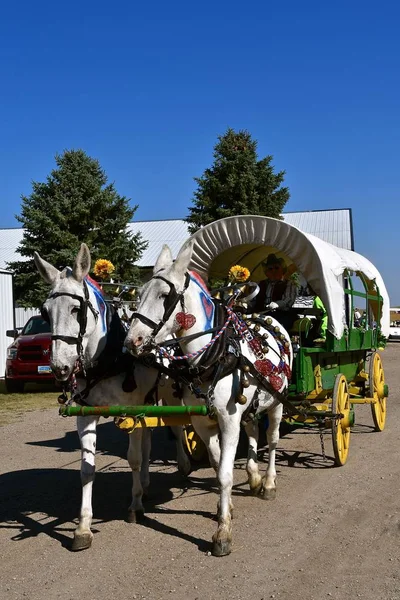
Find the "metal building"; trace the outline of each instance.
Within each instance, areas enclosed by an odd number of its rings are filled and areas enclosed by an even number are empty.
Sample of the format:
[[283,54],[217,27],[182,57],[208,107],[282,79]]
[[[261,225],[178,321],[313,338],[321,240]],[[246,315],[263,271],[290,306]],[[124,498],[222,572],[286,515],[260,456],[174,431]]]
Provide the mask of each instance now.
[[6,336],[6,331],[15,327],[14,305],[13,290],[13,273],[5,270],[0,270],[0,300],[1,304],[0,317],[0,377],[3,377],[5,372],[6,358],[6,353],[7,347],[12,343],[13,339]]
[[[353,225],[351,209],[333,209],[331,210],[321,210],[302,212],[287,212],[282,215],[283,220],[306,233],[312,234],[331,244],[354,251]],[[188,225],[184,220],[155,221],[139,221],[131,223],[129,227],[134,234],[141,232],[143,239],[150,241],[148,247],[143,253],[141,258],[138,262],[138,266],[148,268],[154,266],[156,259],[164,244],[168,244],[174,258],[180,248],[189,236]]]
[[[320,210],[301,212],[288,212],[281,215],[285,221],[306,233],[310,233],[326,241],[342,248],[354,250],[352,219],[351,209],[333,209],[331,210]],[[148,246],[137,263],[139,267],[153,267],[163,244],[168,244],[174,258],[182,245],[189,236],[188,225],[183,219],[164,220],[136,221],[129,224],[129,228],[134,234],[141,232],[143,239],[149,242]],[[7,269],[8,262],[25,259],[17,253],[17,248],[22,240],[23,234],[23,228],[0,229],[0,268]]]
[[354,242],[352,216],[351,209],[338,209],[330,210],[319,210],[303,212],[288,212],[283,215],[284,221],[306,233],[314,235],[333,245],[346,249],[354,251]]

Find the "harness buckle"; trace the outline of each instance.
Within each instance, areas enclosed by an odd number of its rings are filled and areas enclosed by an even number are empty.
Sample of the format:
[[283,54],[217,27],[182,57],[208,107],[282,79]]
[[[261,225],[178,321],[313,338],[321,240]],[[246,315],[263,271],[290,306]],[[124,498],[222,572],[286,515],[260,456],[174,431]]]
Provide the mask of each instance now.
[[144,366],[148,367],[152,367],[155,363],[156,361],[156,357],[153,353],[149,352],[147,353],[145,353],[140,356],[140,359]]
[[59,395],[57,400],[60,405],[63,405],[67,403],[68,401],[68,397],[66,392],[65,389],[63,389],[62,394]]
[[194,376],[198,376],[200,373],[200,368],[197,366],[189,366],[188,370],[190,375]]
[[227,349],[227,353],[233,354],[236,358],[239,358],[240,356],[240,352],[239,348],[235,345],[231,343],[230,342]]

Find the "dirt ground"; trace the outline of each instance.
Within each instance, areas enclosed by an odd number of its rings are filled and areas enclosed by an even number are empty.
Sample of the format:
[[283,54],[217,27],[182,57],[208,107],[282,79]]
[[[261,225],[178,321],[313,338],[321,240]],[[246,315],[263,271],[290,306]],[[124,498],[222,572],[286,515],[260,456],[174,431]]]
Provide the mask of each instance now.
[[382,354],[390,394],[387,425],[383,433],[374,433],[369,406],[356,407],[356,424],[352,432],[349,461],[343,468],[333,468],[330,434],[324,435],[328,460],[322,459],[318,433],[296,431],[281,437],[278,455],[278,494],[275,502],[267,502],[250,496],[247,491],[243,447],[239,451],[235,467],[234,505],[234,550],[229,557],[215,558],[209,555],[211,537],[216,527],[213,519],[216,509],[215,482],[211,468],[197,468],[186,481],[177,473],[174,447],[165,430],[156,430],[153,443],[151,492],[144,525],[125,523],[130,492],[131,476],[125,457],[128,439],[107,419],[99,425],[97,471],[94,492],[94,541],[91,549],[78,553],[69,550],[80,502],[80,454],[74,419],[57,417],[57,408],[29,413],[21,421],[1,427],[0,511],[0,597],[6,599],[120,600],[135,599],[241,600],[250,599],[309,600],[332,599],[400,600],[400,462],[399,458],[400,424],[400,345],[392,344]]

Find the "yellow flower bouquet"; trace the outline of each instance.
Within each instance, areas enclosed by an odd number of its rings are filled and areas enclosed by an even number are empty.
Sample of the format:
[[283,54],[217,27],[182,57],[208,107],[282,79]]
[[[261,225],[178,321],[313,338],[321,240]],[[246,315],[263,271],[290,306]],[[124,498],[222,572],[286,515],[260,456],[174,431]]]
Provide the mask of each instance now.
[[246,282],[249,278],[250,277],[250,273],[249,269],[246,268],[239,265],[235,265],[230,268],[229,273],[229,278],[231,282],[236,283],[242,283]]
[[102,280],[106,280],[115,270],[115,268],[112,262],[106,259],[98,259],[95,263],[93,270],[95,276]]

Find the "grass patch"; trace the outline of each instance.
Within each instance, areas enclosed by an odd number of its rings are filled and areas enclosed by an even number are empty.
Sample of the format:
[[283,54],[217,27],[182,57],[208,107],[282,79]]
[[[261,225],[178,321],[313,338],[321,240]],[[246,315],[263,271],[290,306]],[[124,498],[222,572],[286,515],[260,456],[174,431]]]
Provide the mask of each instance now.
[[44,385],[26,384],[26,392],[11,394],[7,393],[5,388],[4,379],[0,383],[0,427],[16,421],[27,412],[39,410],[54,409],[57,405],[57,398],[61,391],[49,385]]

